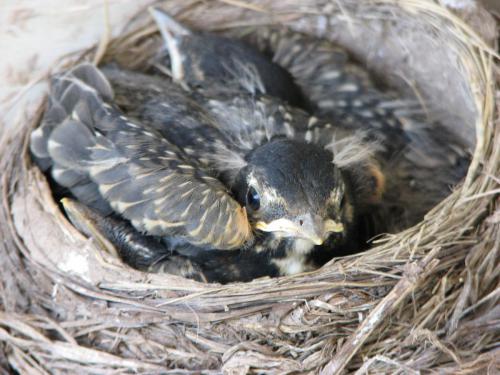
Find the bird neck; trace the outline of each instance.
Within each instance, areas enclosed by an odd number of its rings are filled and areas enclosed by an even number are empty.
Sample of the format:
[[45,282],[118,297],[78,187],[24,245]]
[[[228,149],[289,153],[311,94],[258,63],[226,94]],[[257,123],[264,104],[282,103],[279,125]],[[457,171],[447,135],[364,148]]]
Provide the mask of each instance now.
[[269,242],[269,246],[268,251],[270,251],[271,263],[277,268],[280,275],[292,275],[303,272],[311,271],[313,268],[313,264],[311,260],[311,256],[312,251],[315,247],[313,243],[307,240],[296,238],[275,238]]

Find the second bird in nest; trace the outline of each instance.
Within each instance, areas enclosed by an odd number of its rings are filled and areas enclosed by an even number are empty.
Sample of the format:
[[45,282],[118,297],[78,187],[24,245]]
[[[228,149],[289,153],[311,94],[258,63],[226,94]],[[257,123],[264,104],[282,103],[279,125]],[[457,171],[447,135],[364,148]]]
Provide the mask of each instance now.
[[[403,107],[375,88],[367,74],[348,60],[345,53],[329,43],[291,32],[271,30],[254,37],[254,42],[268,55],[238,40],[190,31],[160,11],[153,11],[169,52],[172,81],[156,74],[149,75],[111,67],[99,69],[87,63],[53,78],[47,110],[40,126],[32,135],[31,150],[39,166],[50,173],[55,182],[66,189],[77,201],[65,200],[65,208],[73,222],[87,234],[105,238],[115,245],[125,262],[142,270],[171,273],[206,281],[246,281],[262,276],[278,276],[311,270],[334,256],[359,248],[367,239],[363,223],[405,217],[411,223],[446,194],[446,187],[457,182],[463,172],[463,157],[452,142],[440,145],[445,131],[433,137],[401,115]],[[440,175],[435,176],[435,168],[443,169]],[[432,176],[434,181],[419,181]]]

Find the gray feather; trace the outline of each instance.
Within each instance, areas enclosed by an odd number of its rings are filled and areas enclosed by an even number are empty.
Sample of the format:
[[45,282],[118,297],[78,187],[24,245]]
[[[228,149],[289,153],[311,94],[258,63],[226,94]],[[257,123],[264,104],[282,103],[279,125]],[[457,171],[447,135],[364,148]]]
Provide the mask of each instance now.
[[84,125],[77,120],[67,119],[53,130],[49,138],[48,144],[49,154],[54,161],[60,165],[69,168],[73,168],[77,170],[83,170],[90,161],[90,147],[94,146],[95,142],[93,133]]

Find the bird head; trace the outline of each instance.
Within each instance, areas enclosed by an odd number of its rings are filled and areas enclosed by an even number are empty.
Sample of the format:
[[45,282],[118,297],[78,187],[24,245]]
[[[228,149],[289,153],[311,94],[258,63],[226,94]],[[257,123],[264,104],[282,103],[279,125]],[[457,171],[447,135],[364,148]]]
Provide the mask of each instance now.
[[268,233],[278,238],[288,238],[308,241],[311,245],[321,245],[334,233],[343,235],[354,219],[354,209],[347,181],[340,170],[332,162],[333,154],[329,151],[308,143],[282,138],[275,138],[252,151],[247,157],[247,164],[236,177],[234,190],[241,204],[246,208],[250,222],[255,230]]

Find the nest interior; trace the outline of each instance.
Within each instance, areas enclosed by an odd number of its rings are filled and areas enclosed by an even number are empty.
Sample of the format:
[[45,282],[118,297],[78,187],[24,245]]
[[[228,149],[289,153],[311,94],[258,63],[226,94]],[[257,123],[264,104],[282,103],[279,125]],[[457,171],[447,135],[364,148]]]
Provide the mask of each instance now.
[[[37,105],[26,108],[26,116],[4,133],[0,146],[2,203],[0,207],[2,311],[0,321],[2,364],[23,373],[69,372],[84,373],[132,372],[139,373],[197,372],[258,373],[318,372],[407,373],[430,370],[446,373],[476,373],[498,366],[498,342],[500,307],[498,289],[500,238],[500,214],[498,194],[500,163],[500,131],[495,96],[494,53],[467,25],[447,10],[431,1],[360,1],[240,2],[235,0],[218,2],[168,1],[163,8],[194,28],[224,31],[251,26],[285,24],[300,31],[336,41],[403,95],[419,97],[429,115],[459,136],[474,155],[465,181],[415,226],[400,233],[382,238],[375,248],[358,255],[335,260],[320,269],[307,274],[221,286],[203,284],[173,276],[141,273],[128,267],[71,227],[53,199],[45,177],[31,164],[27,150],[28,134],[37,124],[43,110],[44,82],[33,88],[40,100]],[[97,42],[90,55],[106,59],[111,58],[130,68],[140,68],[160,43],[146,11],[142,11],[119,36],[105,44]],[[90,52],[83,51],[68,62],[73,65]]]

